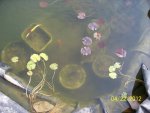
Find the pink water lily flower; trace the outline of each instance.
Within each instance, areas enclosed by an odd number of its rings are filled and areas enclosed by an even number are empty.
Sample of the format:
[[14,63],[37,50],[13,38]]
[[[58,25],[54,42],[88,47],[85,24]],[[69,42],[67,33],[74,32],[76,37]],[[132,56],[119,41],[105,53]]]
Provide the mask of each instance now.
[[121,58],[126,57],[127,52],[125,52],[127,51],[122,48],[118,48],[117,50],[116,48],[115,55]]
[[46,0],[40,0],[39,4],[40,8],[47,8],[49,4],[48,3]]
[[81,20],[86,18],[86,13],[82,11],[79,11],[77,17],[78,19],[82,19]]

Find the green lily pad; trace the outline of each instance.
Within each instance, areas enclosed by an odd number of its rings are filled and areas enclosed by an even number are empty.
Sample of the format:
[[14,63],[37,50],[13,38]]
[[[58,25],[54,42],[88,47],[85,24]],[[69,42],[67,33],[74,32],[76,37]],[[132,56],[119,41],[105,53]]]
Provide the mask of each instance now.
[[15,63],[17,63],[19,61],[19,57],[17,56],[15,56],[11,58],[11,61]]
[[36,66],[35,62],[34,62],[30,60],[27,64],[27,68],[28,70],[32,70],[36,68]]
[[18,42],[18,41],[16,42],[12,42],[7,45],[2,51],[1,58],[2,62],[6,63],[7,64],[12,67],[13,71],[18,72],[23,71],[26,67],[26,65],[30,57],[31,52],[32,52],[30,48],[26,46],[23,42]]
[[58,64],[56,63],[52,63],[52,65],[51,63],[49,67],[51,68],[49,69],[56,70],[58,69]]
[[36,62],[41,60],[40,56],[37,54],[33,54],[30,58],[32,61],[36,63]]
[[109,54],[104,53],[102,54],[97,55],[97,56],[93,62],[92,64],[92,68],[95,74],[100,77],[108,77],[109,70],[111,72],[112,72],[116,71],[115,70],[114,66],[109,67],[111,66],[109,65],[111,65],[115,62],[115,58],[112,56],[107,55]]
[[115,72],[111,72],[110,74],[109,72],[109,77],[112,79],[116,79],[117,78],[117,74]]
[[44,59],[46,61],[48,61],[48,55],[44,53],[40,53],[40,57]]

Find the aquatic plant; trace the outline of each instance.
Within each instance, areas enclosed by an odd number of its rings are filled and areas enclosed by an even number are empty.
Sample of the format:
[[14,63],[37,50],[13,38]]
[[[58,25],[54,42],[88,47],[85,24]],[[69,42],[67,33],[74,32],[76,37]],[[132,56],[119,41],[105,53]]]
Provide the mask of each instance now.
[[[26,95],[29,99],[31,104],[33,103],[33,99],[35,98],[38,93],[39,93],[45,96],[51,96],[43,93],[40,93],[40,92],[45,84],[46,83],[51,90],[53,90],[54,93],[54,85],[53,78],[54,80],[55,70],[59,69],[58,68],[58,64],[54,63],[50,65],[50,70],[51,68],[54,72],[52,76],[52,82],[48,83],[50,82],[46,81],[47,69],[45,62],[48,61],[48,55],[44,53],[39,53],[41,54],[32,54],[30,57],[30,59],[27,64],[26,67],[28,69],[27,74],[29,76],[29,80],[26,88]],[[38,75],[39,74],[41,77],[42,75],[42,78],[40,82],[33,88],[29,94],[27,92],[29,86],[31,82],[31,79],[34,74],[34,71],[37,67],[39,71]]]
[[[97,76],[102,77],[108,77],[108,69],[111,64],[115,61],[115,58],[111,56],[106,55],[106,53],[104,52],[99,53],[97,56],[96,54],[96,58],[93,60],[92,67],[93,71]],[[114,70],[113,66],[112,68],[111,66],[110,70]]]
[[77,15],[78,13],[77,18],[82,20],[86,18],[86,13],[82,11],[78,11]]
[[82,48],[81,47],[81,51],[80,49],[81,54],[86,56],[91,54],[91,50],[90,47],[86,47],[86,46]]
[[40,53],[40,57],[44,59],[46,61],[48,61],[48,56],[44,53]]
[[98,32],[95,32],[93,35],[93,36],[96,40],[100,40],[102,36],[102,34]]
[[31,60],[27,63],[27,69],[30,71],[35,69],[36,67],[36,63]]
[[99,26],[96,22],[92,22],[88,24],[88,28],[93,31],[94,31],[98,30]]
[[51,70],[53,70],[54,71],[52,77],[52,81],[53,91],[54,93],[54,80],[55,72],[58,68],[58,64],[56,63],[51,63],[53,64],[49,64],[51,65],[49,66]]
[[86,77],[86,73],[84,69],[79,65],[73,64],[69,64],[64,67],[62,69],[59,74],[59,80],[63,87],[67,88],[68,89],[76,89],[80,87],[85,83]]
[[92,39],[90,37],[86,36],[87,37],[83,37],[82,40],[83,45],[88,46],[92,44]]
[[19,57],[17,56],[15,56],[11,58],[11,60],[13,63],[17,63],[19,61]]
[[121,68],[121,64],[118,62],[114,63],[116,64],[110,66],[109,69],[109,77],[113,79],[116,79],[118,75],[116,72],[117,70]]
[[125,82],[124,86],[126,86],[129,82],[136,81],[143,83],[145,83],[141,80],[136,78],[131,77],[133,76],[127,75],[126,75],[121,72],[122,66],[120,62],[116,62],[114,65],[110,65],[109,70],[108,68],[109,72],[109,77],[112,79],[116,79],[118,77],[125,77],[129,78],[129,80]]
[[12,71],[18,72],[23,71],[26,67],[26,63],[27,63],[30,56],[31,51],[29,47],[28,47],[23,43],[18,41],[16,42],[12,42],[7,45],[6,46],[2,51],[1,54],[2,52],[1,57],[1,61],[9,65],[14,70]]
[[37,62],[41,60],[40,56],[37,54],[33,54],[30,58],[30,60],[36,63]]

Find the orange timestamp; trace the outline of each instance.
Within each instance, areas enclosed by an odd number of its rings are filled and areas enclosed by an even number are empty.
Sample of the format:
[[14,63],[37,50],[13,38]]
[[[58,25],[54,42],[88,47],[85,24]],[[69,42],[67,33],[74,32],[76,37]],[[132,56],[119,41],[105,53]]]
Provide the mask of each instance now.
[[126,100],[131,101],[142,101],[142,96],[125,96],[127,97],[121,96],[110,96],[110,100],[115,102],[120,101],[128,101]]

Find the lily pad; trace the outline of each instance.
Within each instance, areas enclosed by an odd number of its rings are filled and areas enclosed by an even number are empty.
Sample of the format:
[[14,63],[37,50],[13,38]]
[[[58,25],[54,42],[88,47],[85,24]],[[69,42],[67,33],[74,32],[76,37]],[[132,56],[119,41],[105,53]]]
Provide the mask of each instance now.
[[68,65],[67,65],[61,70],[59,74],[59,78],[60,82],[62,85],[63,86],[68,89],[76,89],[80,87],[85,83],[86,77],[86,73],[84,69],[79,65],[74,64],[70,64]]
[[36,62],[41,60],[40,56],[38,54],[34,54],[33,55],[32,54],[30,58],[33,62],[37,63]]
[[44,53],[40,53],[40,57],[44,59],[46,61],[48,61],[48,55]]
[[110,66],[109,68],[109,72],[113,72],[117,69],[113,66]]
[[[97,55],[97,56],[93,62],[92,64],[92,68],[95,74],[100,77],[108,77],[108,74],[110,70],[112,72],[116,70],[115,69],[112,65],[112,67],[109,66],[111,65],[115,62],[115,58],[106,54],[106,53],[102,54]],[[109,71],[108,70],[109,68]]]
[[111,72],[110,74],[109,72],[109,77],[112,79],[116,79],[117,78],[117,74],[115,72]]
[[52,63],[52,65],[51,63],[49,67],[51,68],[49,69],[56,70],[58,69],[58,64],[56,63]]
[[35,62],[34,62],[30,60],[27,64],[27,68],[28,70],[32,70],[36,68],[36,66]]
[[31,51],[32,50],[28,47],[22,42],[12,42],[8,44],[2,51],[1,57],[2,61],[3,62],[11,66],[14,71],[19,72],[25,69],[26,67],[26,65],[29,59]]
[[19,57],[15,56],[11,58],[11,61],[15,63],[17,63],[19,61]]

